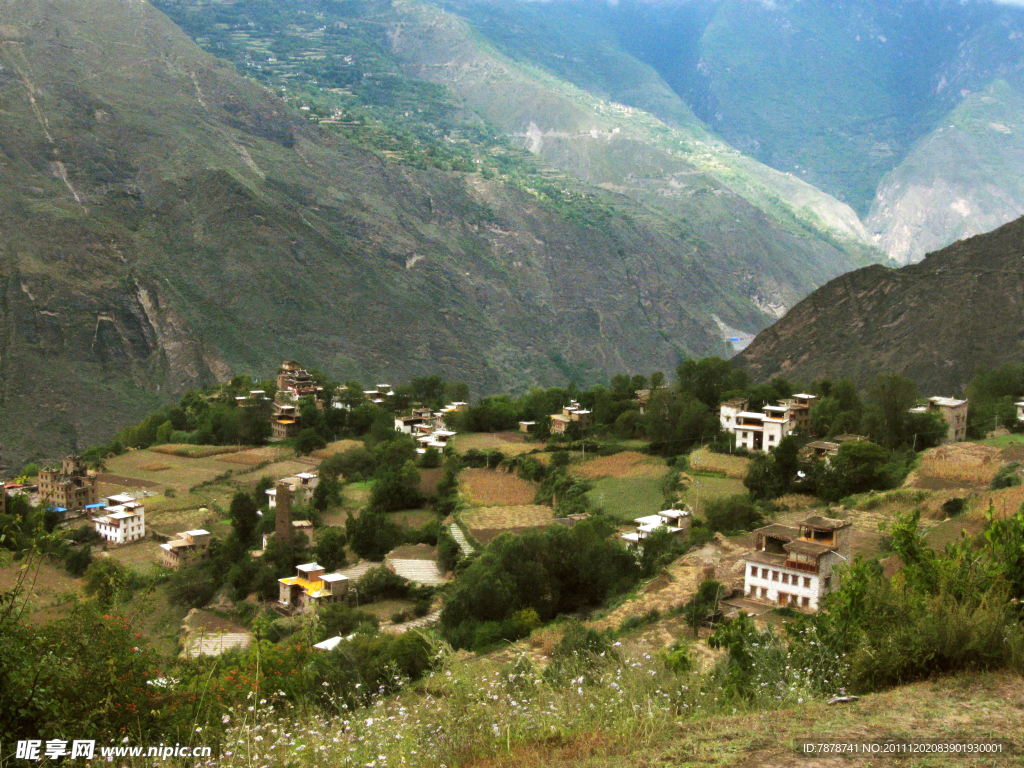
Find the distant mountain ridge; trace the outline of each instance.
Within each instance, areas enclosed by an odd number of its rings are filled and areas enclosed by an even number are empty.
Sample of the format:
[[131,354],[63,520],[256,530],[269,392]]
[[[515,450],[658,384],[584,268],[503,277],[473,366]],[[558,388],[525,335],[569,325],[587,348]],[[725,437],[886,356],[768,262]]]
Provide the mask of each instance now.
[[962,395],[979,366],[994,367],[1024,358],[1024,217],[987,234],[974,237],[927,256],[922,262],[896,270],[874,265],[836,278],[796,305],[782,320],[762,332],[733,360],[759,381],[781,376],[805,383],[820,378],[848,378],[863,386],[881,372],[899,373],[914,380],[927,395]]

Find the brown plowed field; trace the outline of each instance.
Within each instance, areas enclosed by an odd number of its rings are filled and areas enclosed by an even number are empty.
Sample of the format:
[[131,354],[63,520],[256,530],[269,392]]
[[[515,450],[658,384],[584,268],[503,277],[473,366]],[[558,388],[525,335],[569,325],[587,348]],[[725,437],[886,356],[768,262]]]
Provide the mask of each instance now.
[[495,470],[477,468],[464,470],[460,476],[461,490],[464,497],[472,506],[497,506],[528,505],[533,502],[536,492],[536,485],[513,474]]
[[570,469],[571,474],[586,479],[594,480],[605,477],[631,478],[654,477],[660,477],[666,473],[666,464],[660,459],[631,451],[626,451],[609,456],[596,458],[579,464],[573,465]]

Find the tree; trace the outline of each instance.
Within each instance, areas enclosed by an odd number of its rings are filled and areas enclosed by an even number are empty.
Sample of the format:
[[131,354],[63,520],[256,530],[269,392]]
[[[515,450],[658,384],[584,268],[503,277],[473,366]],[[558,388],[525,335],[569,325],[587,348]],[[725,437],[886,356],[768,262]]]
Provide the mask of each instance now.
[[234,532],[240,541],[245,544],[250,543],[259,524],[260,518],[258,506],[251,495],[242,491],[237,491],[232,499],[229,510],[229,514]]
[[701,623],[710,615],[717,614],[719,601],[724,589],[718,581],[708,579],[700,583],[697,591],[684,606],[683,614],[696,639]]
[[403,536],[400,527],[390,519],[379,509],[371,506],[362,510],[358,518],[349,515],[346,524],[347,537],[353,551],[361,557],[379,562],[390,551],[403,542]]
[[699,360],[688,359],[678,366],[676,373],[679,390],[690,394],[710,408],[717,408],[726,393],[745,390],[748,384],[748,376],[745,372],[733,367],[730,363],[717,357],[710,357]]
[[316,487],[313,492],[311,503],[314,510],[321,513],[330,507],[339,505],[342,500],[342,485],[337,479],[329,477],[321,477]]
[[295,440],[296,450],[299,455],[308,455],[314,451],[325,447],[326,443],[325,439],[319,435],[315,429],[311,428],[301,430]]
[[129,596],[133,579],[127,568],[118,561],[111,558],[106,558],[92,562],[85,571],[85,593],[96,598],[97,603],[106,610],[126,600]]
[[737,531],[751,530],[760,524],[763,520],[761,512],[750,500],[746,495],[738,494],[729,497],[716,499],[706,502],[705,515],[708,528],[713,532],[731,533]]
[[377,472],[370,498],[370,507],[384,512],[415,508],[422,503],[422,496],[419,491],[420,474],[412,460],[408,460],[401,469],[382,466]]
[[719,418],[702,402],[690,394],[661,389],[653,392],[647,404],[644,419],[645,430],[660,453],[667,455],[679,454],[700,445],[702,441],[715,439],[721,428]]
[[268,399],[250,402],[240,409],[239,430],[239,438],[242,443],[250,445],[264,445],[272,435],[271,419],[272,411],[272,402]]
[[869,389],[869,404],[866,416],[866,424],[870,435],[878,443],[888,448],[894,448],[912,443],[912,433],[909,427],[910,419],[909,409],[915,405],[918,399],[918,390],[913,381],[897,374],[883,374],[877,376]]
[[793,487],[798,469],[798,442],[791,436],[785,436],[770,454],[760,454],[755,456],[751,462],[744,484],[754,499],[761,500],[773,499],[788,493]]
[[828,465],[821,465],[819,477],[817,483],[819,497],[826,501],[836,501],[849,495],[887,487],[888,481],[886,470],[889,459],[889,453],[879,445],[866,441],[852,441],[843,444],[836,455]]
[[316,537],[316,543],[313,550],[317,562],[329,571],[333,571],[346,565],[346,551],[347,537],[344,529],[336,527],[326,527],[318,531]]

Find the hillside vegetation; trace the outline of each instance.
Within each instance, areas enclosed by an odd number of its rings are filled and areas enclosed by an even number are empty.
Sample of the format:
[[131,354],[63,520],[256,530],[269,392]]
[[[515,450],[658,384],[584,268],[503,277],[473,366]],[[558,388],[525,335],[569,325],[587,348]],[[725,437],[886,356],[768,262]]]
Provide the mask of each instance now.
[[[104,0],[84,6],[35,0],[4,9],[0,105],[6,157],[2,177],[0,428],[5,464],[52,456],[99,441],[189,387],[224,378],[226,371],[253,372],[282,357],[316,357],[331,375],[400,381],[429,369],[457,375],[481,393],[547,383],[602,380],[610,369],[671,368],[681,357],[722,353],[731,334],[756,331],[816,284],[859,263],[863,255],[797,219],[759,210],[712,178],[698,173],[683,194],[691,214],[681,215],[547,169],[464,109],[460,95],[394,70],[397,29],[408,30],[408,39],[472,47],[466,29],[430,7],[384,7],[325,3],[338,17],[327,53],[294,48],[327,24],[307,2],[280,7],[284,22],[264,3],[210,6],[229,20],[199,16],[211,52],[227,54],[236,29],[253,30],[239,13],[260,9],[288,32],[258,59],[245,47],[253,71],[273,60],[295,65],[258,83],[202,50],[152,5]],[[359,77],[347,97],[339,69],[346,55],[384,77]],[[565,86],[532,72],[531,93],[551,89],[565,102]],[[434,121],[397,124],[391,117],[400,113],[425,109]],[[579,115],[602,105],[580,91]],[[439,19],[444,39],[428,36]],[[302,11],[317,25],[308,31]]]

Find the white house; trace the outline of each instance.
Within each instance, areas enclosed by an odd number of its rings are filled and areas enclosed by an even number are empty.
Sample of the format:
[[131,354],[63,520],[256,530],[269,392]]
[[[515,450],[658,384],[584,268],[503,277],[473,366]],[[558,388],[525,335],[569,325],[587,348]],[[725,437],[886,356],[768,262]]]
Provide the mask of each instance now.
[[103,516],[94,519],[95,530],[108,542],[112,544],[123,544],[143,538],[145,534],[145,526],[144,507],[130,496],[125,494],[108,498],[108,502],[113,501],[121,502],[106,507]]
[[737,398],[723,402],[720,406],[720,422],[723,430],[735,435],[736,446],[747,450],[769,452],[779,445],[782,439],[798,428],[807,430],[809,426],[809,410],[816,396],[805,394],[799,394],[772,405],[764,405],[761,412],[745,410],[749,407],[748,400]]
[[748,598],[774,605],[811,610],[817,610],[823,597],[838,587],[841,568],[849,561],[850,551],[851,522],[812,515],[800,523],[798,528],[775,524],[755,530],[755,549],[745,557],[744,590]]
[[636,532],[627,532],[619,535],[629,548],[638,548],[646,537],[655,530],[662,529],[674,534],[682,534],[689,530],[692,512],[688,509],[679,510],[675,509],[667,509],[654,514],[636,518],[634,522],[637,526]]

